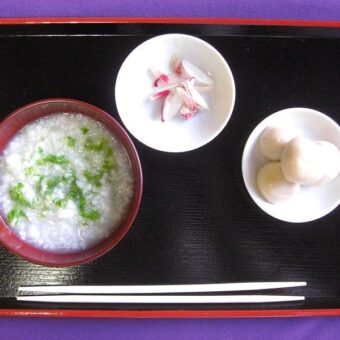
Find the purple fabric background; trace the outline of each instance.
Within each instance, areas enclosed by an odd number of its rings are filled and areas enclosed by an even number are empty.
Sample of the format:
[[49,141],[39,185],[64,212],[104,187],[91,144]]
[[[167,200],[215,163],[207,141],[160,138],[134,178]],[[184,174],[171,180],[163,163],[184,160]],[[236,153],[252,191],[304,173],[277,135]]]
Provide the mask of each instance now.
[[2,319],[0,325],[0,334],[2,340],[31,339],[37,340],[72,339],[128,339],[168,340],[190,339],[194,340],[207,339],[240,339],[245,340],[249,339],[258,340],[269,339],[274,340],[304,339],[308,340],[319,339],[325,340],[338,338],[339,326],[339,318],[330,318],[262,319],[180,319],[176,320],[148,319],[144,320],[138,319],[123,320],[117,319],[98,319],[94,320],[82,319]]
[[[244,319],[185,319],[181,320],[133,319],[128,320],[118,319],[58,319],[0,318],[0,339],[6,339],[99,339],[108,338],[131,339],[201,339],[292,339],[336,339],[340,333],[340,318],[331,317],[325,318],[318,318]],[[147,16],[162,17],[212,17],[245,18],[313,19],[320,20],[340,20],[340,0],[334,0],[189,0],[185,1],[181,0],[75,0],[0,0],[0,17],[69,17],[112,16],[121,17],[136,16],[143,17]]]
[[185,0],[144,0],[142,1],[134,0],[22,0],[0,0],[0,17],[28,17],[51,16],[135,16],[143,17],[144,16],[167,17],[223,17],[274,18],[340,20],[340,4],[338,0]]

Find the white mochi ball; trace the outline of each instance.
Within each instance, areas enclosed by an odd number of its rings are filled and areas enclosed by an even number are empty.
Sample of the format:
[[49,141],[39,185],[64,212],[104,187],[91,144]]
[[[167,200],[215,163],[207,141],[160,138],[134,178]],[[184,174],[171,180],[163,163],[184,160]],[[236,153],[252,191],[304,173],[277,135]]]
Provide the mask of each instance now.
[[300,190],[300,185],[287,181],[283,174],[282,174],[280,162],[269,162],[262,167],[259,171],[257,175],[257,185],[258,189],[262,195],[268,202],[273,203],[277,203],[284,202],[290,199],[297,194]]
[[294,138],[294,134],[292,130],[287,127],[281,126],[283,127],[272,126],[268,126],[262,133],[260,137],[259,142],[260,149],[263,155],[270,160],[276,161],[280,160],[282,152],[287,143],[293,138]]
[[324,168],[322,160],[322,149],[320,145],[315,142],[305,138],[298,137],[293,139],[287,144],[282,153],[281,162],[282,171],[287,180],[298,184],[311,186],[316,184],[321,181],[324,175]]

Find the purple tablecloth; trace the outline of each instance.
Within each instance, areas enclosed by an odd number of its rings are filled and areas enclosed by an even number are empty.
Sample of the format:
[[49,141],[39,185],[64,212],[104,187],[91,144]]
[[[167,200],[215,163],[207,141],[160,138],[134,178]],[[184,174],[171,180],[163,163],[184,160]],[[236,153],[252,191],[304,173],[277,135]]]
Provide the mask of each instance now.
[[22,0],[0,0],[0,17],[7,17],[72,16],[117,16],[125,17],[132,16],[144,17],[148,16],[163,17],[205,17],[258,18],[274,18],[336,20],[340,20],[340,4],[338,0],[185,0],[144,0],[142,1],[134,0]]
[[[315,317],[314,318],[248,319],[159,320],[155,319],[148,320],[136,319],[125,320],[119,319],[56,319],[0,318],[0,339],[100,339],[104,338],[135,339],[139,338],[152,339],[178,339],[182,338],[199,339],[235,339],[336,339],[340,333],[340,318],[332,317],[325,318]],[[340,0],[180,0],[75,0],[0,0],[0,17],[90,17],[96,16],[129,17],[133,16],[146,17],[211,17],[246,18],[312,19],[321,20],[340,20]]]

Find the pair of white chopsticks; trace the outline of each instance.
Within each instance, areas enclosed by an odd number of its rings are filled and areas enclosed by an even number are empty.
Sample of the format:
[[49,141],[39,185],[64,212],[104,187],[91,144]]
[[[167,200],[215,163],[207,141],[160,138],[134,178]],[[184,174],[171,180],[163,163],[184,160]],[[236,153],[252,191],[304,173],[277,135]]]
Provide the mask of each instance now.
[[[223,292],[247,291],[277,289],[306,286],[307,282],[248,282],[244,283],[195,284],[185,285],[158,285],[108,286],[31,286],[19,288],[19,294],[27,294],[17,296],[17,301],[42,302],[65,303],[139,303],[166,303],[170,304],[189,303],[200,303],[204,304],[209,303],[261,303],[280,302],[299,301],[304,300],[304,296],[272,295],[152,295],[156,294],[200,293]],[[151,295],[137,295],[139,294],[153,294]]]

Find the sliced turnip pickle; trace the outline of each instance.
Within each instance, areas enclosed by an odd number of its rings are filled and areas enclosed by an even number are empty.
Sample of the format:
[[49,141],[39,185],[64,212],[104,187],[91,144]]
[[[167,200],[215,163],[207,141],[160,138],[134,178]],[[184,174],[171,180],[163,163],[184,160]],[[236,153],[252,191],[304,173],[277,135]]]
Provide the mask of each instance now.
[[166,98],[162,107],[162,111],[161,115],[162,117],[162,121],[166,121],[172,118],[178,114],[183,104],[183,101],[180,95],[176,92],[170,92]]
[[183,106],[181,109],[181,116],[185,118],[187,120],[191,119],[193,117],[197,114],[198,110],[197,106],[196,106],[192,109],[188,108],[187,106]]
[[182,75],[184,72],[182,65],[182,58],[178,55],[175,54],[171,59],[172,68],[176,75]]
[[174,73],[166,74],[151,67],[150,71],[154,78],[153,86],[156,88],[156,92],[150,96],[150,100],[156,100],[162,98],[164,98],[161,111],[161,117],[162,121],[169,120],[180,113],[185,119],[189,119],[196,115],[200,109],[208,110],[209,108],[205,99],[199,92],[209,92],[212,90],[214,82],[212,78],[190,62],[177,55],[174,55],[171,60],[171,68]]
[[194,84],[195,79],[190,79],[187,83],[187,91],[193,100],[202,108],[208,110],[208,105],[205,100],[197,90],[195,89]]
[[163,90],[165,91],[161,91],[154,93],[156,94],[151,95],[150,98],[152,101],[168,96],[168,94],[171,92],[168,90]]
[[161,86],[166,84],[169,83],[170,79],[169,79],[168,75],[164,74],[160,74],[158,78],[155,79],[154,84],[155,87]]
[[183,58],[182,62],[182,66],[186,73],[191,77],[193,77],[199,82],[206,85],[212,85],[214,82],[212,78],[196,66],[187,60]]
[[176,89],[178,94],[179,94],[183,101],[186,106],[191,110],[192,110],[197,107],[196,103],[193,99],[185,89],[181,87],[177,87]]

